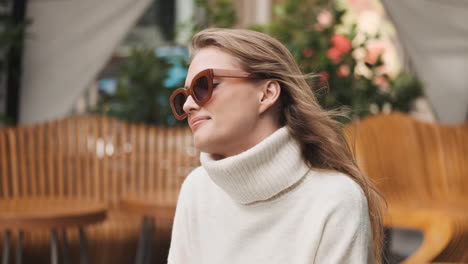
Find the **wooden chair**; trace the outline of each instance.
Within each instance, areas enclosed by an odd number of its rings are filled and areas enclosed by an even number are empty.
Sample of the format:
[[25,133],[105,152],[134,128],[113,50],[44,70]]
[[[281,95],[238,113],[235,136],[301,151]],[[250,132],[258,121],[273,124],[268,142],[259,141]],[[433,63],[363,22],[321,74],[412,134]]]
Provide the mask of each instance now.
[[[134,124],[110,118],[94,116],[74,116],[59,120],[32,125],[25,125],[0,129],[0,199],[14,200],[32,197],[75,198],[105,202],[110,209],[106,222],[91,227],[87,232],[91,258],[94,263],[132,263],[134,259],[140,224],[140,217],[120,212],[118,208],[118,203],[121,197],[133,193],[146,193],[159,194],[162,200],[175,202],[181,184],[190,171],[199,165],[198,154],[192,143],[191,133],[187,127],[168,128]],[[25,259],[34,257],[34,263],[40,263],[36,257],[45,253],[47,260],[48,233],[36,231],[24,236],[26,254]],[[158,235],[160,239],[155,245],[158,259],[164,259],[169,242],[171,221],[158,221]],[[80,234],[71,232],[69,238],[71,244],[76,243]]]
[[361,169],[373,180],[384,195],[389,206],[385,221],[386,226],[419,229],[424,235],[423,243],[417,251],[407,259],[403,263],[418,263],[460,261],[468,261],[468,123],[453,126],[428,123],[417,121],[406,115],[398,113],[373,116],[364,120],[355,122],[346,127],[345,131],[349,145],[354,150],[357,161]]

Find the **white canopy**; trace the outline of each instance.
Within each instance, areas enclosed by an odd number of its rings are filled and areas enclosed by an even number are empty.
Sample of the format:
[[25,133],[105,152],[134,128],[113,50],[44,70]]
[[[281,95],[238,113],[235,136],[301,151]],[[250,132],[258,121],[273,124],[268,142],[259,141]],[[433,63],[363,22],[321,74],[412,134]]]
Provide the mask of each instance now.
[[461,122],[467,118],[468,110],[468,1],[464,0],[412,0],[408,1],[400,0],[382,0],[385,8],[396,28],[402,45],[413,64],[415,70],[424,84],[426,94],[435,111],[439,121],[447,123]]
[[33,22],[29,29],[24,51],[22,84],[20,98],[20,122],[25,123],[41,121],[64,116],[69,112],[74,101],[83,93],[105,64],[118,44],[151,2],[151,0],[80,0],[78,1],[29,1],[27,15]]

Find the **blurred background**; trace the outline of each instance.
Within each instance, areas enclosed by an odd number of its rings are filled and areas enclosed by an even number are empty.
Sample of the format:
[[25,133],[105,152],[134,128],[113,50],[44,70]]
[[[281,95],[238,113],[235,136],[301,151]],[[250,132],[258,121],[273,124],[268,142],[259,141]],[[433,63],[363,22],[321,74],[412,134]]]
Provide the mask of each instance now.
[[[267,33],[283,42],[294,56],[305,73],[317,74],[309,83],[316,92],[322,106],[327,109],[349,108],[349,119],[339,120],[345,124],[371,116],[399,112],[419,121],[450,126],[466,122],[468,115],[468,3],[461,0],[416,0],[410,1],[370,0],[147,0],[0,0],[0,129],[32,126],[72,116],[103,116],[134,124],[150,127],[172,127],[184,129],[187,124],[172,117],[168,99],[173,90],[184,85],[189,55],[188,45],[192,35],[205,27],[247,28]],[[390,251],[395,263],[415,252],[422,242],[423,234],[415,230],[393,228]],[[11,142],[7,140],[0,142],[5,146],[2,178],[8,177]],[[191,150],[186,159],[196,159],[196,151]],[[463,142],[467,141],[467,133],[461,131]]]
[[[2,84],[0,90],[0,114],[2,124],[30,123],[62,117],[68,114],[99,113],[142,122],[173,125],[177,122],[171,118],[167,102],[167,95],[183,82],[187,65],[187,44],[193,32],[209,26],[247,28],[263,31],[281,40],[291,51],[305,72],[318,74],[320,79],[313,86],[318,90],[323,107],[332,108],[344,105],[351,108],[353,117],[363,117],[370,114],[395,110],[414,113],[424,120],[439,120],[446,123],[456,123],[466,119],[468,102],[466,68],[466,27],[463,22],[466,9],[459,1],[433,1],[410,4],[399,4],[368,0],[311,1],[292,0],[288,1],[260,0],[256,1],[200,0],[157,1],[141,0],[133,2],[121,1],[95,3],[51,0],[5,1],[2,5],[2,55]],[[319,89],[328,83],[329,91]]]

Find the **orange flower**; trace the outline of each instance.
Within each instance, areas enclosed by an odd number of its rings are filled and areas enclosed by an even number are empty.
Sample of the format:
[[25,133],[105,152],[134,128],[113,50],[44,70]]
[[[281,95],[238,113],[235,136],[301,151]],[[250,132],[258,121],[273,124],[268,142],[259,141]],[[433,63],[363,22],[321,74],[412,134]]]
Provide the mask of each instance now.
[[342,59],[343,53],[341,50],[336,47],[331,47],[327,52],[327,56],[332,62],[336,64],[340,63]]
[[348,38],[343,35],[339,34],[334,34],[331,38],[330,40],[332,44],[333,47],[335,47],[343,53],[349,52],[352,48],[351,42]]

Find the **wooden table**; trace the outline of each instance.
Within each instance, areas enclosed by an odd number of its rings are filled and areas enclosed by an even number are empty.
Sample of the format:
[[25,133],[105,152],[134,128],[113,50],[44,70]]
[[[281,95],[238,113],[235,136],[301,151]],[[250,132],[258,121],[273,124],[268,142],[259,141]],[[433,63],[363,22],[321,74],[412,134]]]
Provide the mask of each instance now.
[[3,250],[2,263],[5,264],[9,263],[9,253],[11,245],[11,230],[18,231],[18,244],[16,248],[16,263],[21,263],[22,259],[22,244],[24,231],[36,229],[48,229],[51,233],[51,263],[55,264],[59,262],[58,253],[58,231],[61,231],[63,255],[65,263],[70,263],[66,234],[66,228],[79,228],[81,263],[88,263],[88,251],[84,227],[103,221],[106,217],[107,213],[107,209],[104,203],[94,201],[62,198],[55,198],[36,197],[7,200],[0,200],[0,228],[5,231]]
[[119,208],[127,213],[142,216],[142,221],[135,263],[139,264],[144,264],[151,263],[151,254],[154,235],[156,228],[156,220],[170,220],[174,218],[177,201],[177,192],[173,193],[145,194],[131,194],[123,197],[120,202]]

